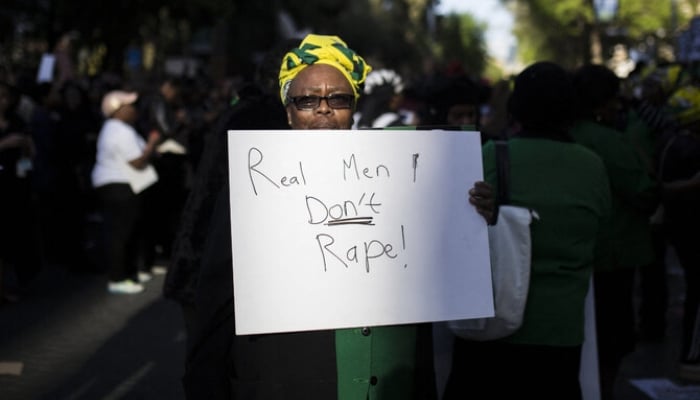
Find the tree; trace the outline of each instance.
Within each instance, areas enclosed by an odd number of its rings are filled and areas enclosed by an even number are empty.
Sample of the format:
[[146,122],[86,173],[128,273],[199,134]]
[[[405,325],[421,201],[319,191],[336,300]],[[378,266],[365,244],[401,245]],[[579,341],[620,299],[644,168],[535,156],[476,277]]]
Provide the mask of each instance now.
[[191,55],[193,38],[203,38],[198,43],[209,42],[209,54],[196,54],[210,64],[217,78],[223,75],[251,75],[261,54],[283,40],[285,35],[280,28],[280,12],[286,11],[299,29],[321,34],[335,34],[343,38],[378,67],[393,68],[401,72],[418,73],[425,60],[446,61],[459,58],[474,74],[480,74],[486,64],[483,42],[483,27],[467,17],[444,18],[445,26],[434,30],[431,15],[438,0],[361,0],[350,2],[335,0],[274,0],[266,2],[243,0],[203,0],[194,2],[185,0],[124,0],[120,2],[96,2],[91,0],[6,0],[0,12],[0,34],[0,47],[15,42],[16,27],[28,20],[31,29],[22,32],[46,46],[32,57],[21,57],[22,61],[35,66],[42,51],[51,51],[53,44],[64,33],[75,30],[79,35],[77,46],[93,49],[100,69],[123,73],[125,51],[145,42],[154,43],[157,64],[162,66],[165,56]]
[[467,14],[460,15],[454,14],[450,14],[441,19],[436,37],[436,52],[439,59],[446,63],[459,62],[469,74],[475,76],[480,76],[485,69],[487,62],[487,52],[484,37],[484,33],[486,28],[485,24],[477,22],[471,15]]
[[428,8],[432,6],[430,0],[363,0],[351,2],[320,0],[306,0],[304,3],[292,0],[281,0],[282,7],[290,12],[299,26],[320,34],[332,34],[340,36],[356,50],[376,65],[399,70],[406,66],[420,65],[421,59],[429,55],[431,50],[426,24],[426,15]]
[[[672,30],[672,8],[669,2],[653,0],[620,0],[617,14],[611,22],[603,23],[596,21],[593,0],[559,0],[555,2],[544,0],[501,0],[514,11],[516,23],[514,32],[519,44],[519,57],[526,63],[544,59],[556,61],[566,66],[575,66],[592,60],[591,47],[595,42],[596,34],[600,37],[603,58],[607,57],[614,44],[621,43],[631,45],[644,42],[650,37],[660,40],[668,37]],[[687,21],[689,16],[679,15],[681,21]],[[678,0],[679,3],[688,3],[688,1]]]

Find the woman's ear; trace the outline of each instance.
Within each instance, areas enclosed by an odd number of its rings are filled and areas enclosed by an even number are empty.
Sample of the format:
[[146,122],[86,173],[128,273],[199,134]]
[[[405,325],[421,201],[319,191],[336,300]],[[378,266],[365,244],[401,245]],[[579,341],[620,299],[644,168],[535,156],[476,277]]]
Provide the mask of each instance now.
[[291,127],[292,125],[292,117],[290,107],[286,107],[285,109],[287,116],[288,125]]

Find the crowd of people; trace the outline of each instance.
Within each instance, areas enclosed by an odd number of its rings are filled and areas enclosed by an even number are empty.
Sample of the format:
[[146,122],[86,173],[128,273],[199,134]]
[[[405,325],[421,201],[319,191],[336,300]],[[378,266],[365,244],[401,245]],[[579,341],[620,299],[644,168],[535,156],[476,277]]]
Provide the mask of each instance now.
[[[149,84],[137,84],[109,75],[100,79],[26,85],[9,75],[0,78],[0,302],[12,301],[43,267],[54,265],[107,274],[106,290],[116,294],[140,294],[154,273],[167,273],[162,294],[181,305],[187,336],[187,357],[183,385],[188,398],[459,399],[474,393],[494,393],[494,397],[508,397],[513,383],[524,397],[582,399],[579,376],[584,335],[584,300],[590,288],[594,296],[601,399],[610,400],[621,363],[640,340],[662,340],[666,331],[665,256],[672,248],[684,270],[685,295],[680,377],[700,381],[700,329],[696,329],[700,300],[700,254],[694,230],[700,220],[700,73],[694,64],[642,64],[624,80],[602,65],[584,65],[570,71],[552,61],[535,62],[513,78],[489,84],[457,66],[403,75],[389,65],[371,65],[339,37],[312,34],[270,49],[258,66],[258,74],[223,89],[209,80],[166,77]],[[236,336],[233,303],[230,203],[228,188],[226,131],[233,129],[388,129],[400,127],[457,128],[481,132],[485,182],[474,182],[468,201],[488,224],[493,222],[497,183],[494,140],[506,140],[510,151],[510,203],[536,210],[540,218],[532,225],[532,275],[523,325],[514,335],[487,343],[455,339],[451,367],[444,392],[439,391],[434,372],[430,323],[263,335]],[[641,294],[641,307],[634,306],[635,293]],[[100,231],[88,232],[95,219]]]

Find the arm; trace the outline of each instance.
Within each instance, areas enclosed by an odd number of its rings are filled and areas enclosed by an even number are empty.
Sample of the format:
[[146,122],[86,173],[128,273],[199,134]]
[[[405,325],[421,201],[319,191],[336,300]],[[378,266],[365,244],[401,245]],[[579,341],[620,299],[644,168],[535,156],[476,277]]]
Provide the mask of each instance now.
[[486,182],[482,181],[477,181],[469,191],[469,203],[476,207],[477,212],[485,219],[488,224],[492,224],[494,215],[495,203],[492,186]]
[[160,135],[157,131],[153,131],[148,135],[148,140],[145,147],[143,152],[138,158],[130,160],[129,163],[132,167],[140,170],[145,168],[148,166],[151,155],[154,153],[156,146],[160,139]]

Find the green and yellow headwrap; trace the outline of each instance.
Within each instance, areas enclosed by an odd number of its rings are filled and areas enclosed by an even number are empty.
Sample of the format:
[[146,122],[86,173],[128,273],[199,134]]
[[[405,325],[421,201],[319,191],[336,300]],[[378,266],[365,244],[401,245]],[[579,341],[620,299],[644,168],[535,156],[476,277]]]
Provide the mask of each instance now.
[[362,92],[361,87],[367,75],[371,71],[371,67],[360,56],[347,46],[345,42],[336,36],[308,34],[303,40],[298,47],[287,53],[283,58],[279,76],[280,94],[283,104],[288,104],[287,93],[294,78],[306,67],[316,64],[327,64],[339,70],[351,84],[356,102]]

